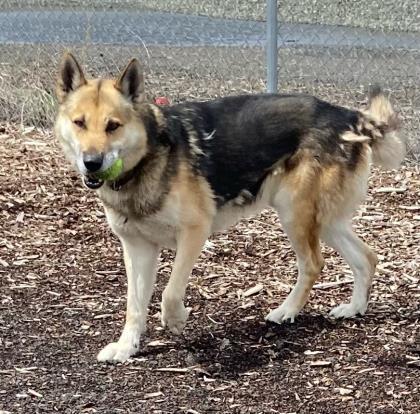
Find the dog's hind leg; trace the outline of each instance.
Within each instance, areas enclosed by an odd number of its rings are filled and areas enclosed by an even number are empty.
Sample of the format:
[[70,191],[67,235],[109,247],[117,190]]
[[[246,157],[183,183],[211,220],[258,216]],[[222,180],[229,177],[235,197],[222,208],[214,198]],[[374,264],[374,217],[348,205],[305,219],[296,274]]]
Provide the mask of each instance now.
[[272,311],[267,315],[266,319],[273,322],[280,323],[286,320],[293,322],[299,311],[303,308],[307,301],[311,290],[323,267],[324,263],[320,250],[318,231],[319,231],[316,225],[312,223],[295,221],[287,224],[283,223],[283,226],[295,251],[297,256],[298,274],[297,282],[282,305]]
[[126,322],[122,333],[118,341],[109,344],[100,351],[97,358],[100,361],[114,361],[121,362],[126,360],[138,351],[140,336],[145,331],[148,308],[152,293],[156,277],[156,265],[160,250],[158,246],[147,241],[140,237],[120,237],[122,243],[124,254],[124,260],[127,276],[127,301]]
[[367,308],[371,286],[377,262],[376,254],[352,231],[350,220],[339,222],[334,222],[323,227],[321,233],[321,237],[327,244],[338,252],[350,266],[354,276],[354,286],[352,296],[350,303],[339,305],[330,312],[330,315],[337,318],[344,317],[352,317],[358,314],[363,315]]
[[272,205],[277,211],[284,230],[287,234],[297,256],[298,274],[297,282],[283,304],[268,314],[266,320],[278,323],[287,320],[293,321],[299,312],[307,302],[310,292],[324,265],[324,261],[320,251],[319,234],[320,229],[317,220],[317,177],[308,165],[301,169],[288,179],[283,181],[282,189],[275,194]]

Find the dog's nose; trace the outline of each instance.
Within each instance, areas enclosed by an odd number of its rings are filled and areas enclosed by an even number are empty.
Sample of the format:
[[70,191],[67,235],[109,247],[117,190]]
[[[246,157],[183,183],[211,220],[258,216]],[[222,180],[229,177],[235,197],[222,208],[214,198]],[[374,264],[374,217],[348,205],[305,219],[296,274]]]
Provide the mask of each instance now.
[[83,162],[88,172],[95,172],[99,170],[102,166],[104,157],[102,153],[92,152],[87,152],[83,154]]

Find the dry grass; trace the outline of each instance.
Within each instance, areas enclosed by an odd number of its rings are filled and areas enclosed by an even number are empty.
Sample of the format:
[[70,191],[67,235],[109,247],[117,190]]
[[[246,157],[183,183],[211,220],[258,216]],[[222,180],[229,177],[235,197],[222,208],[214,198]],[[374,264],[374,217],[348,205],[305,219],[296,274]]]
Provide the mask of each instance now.
[[[89,76],[116,76],[132,55],[139,57],[145,66],[147,87],[150,97],[164,95],[174,103],[189,100],[199,100],[241,93],[260,93],[265,91],[264,51],[260,48],[211,47],[171,48],[117,47],[113,46],[101,47],[86,46],[73,49],[83,64]],[[380,53],[352,50],[339,50],[335,52],[302,48],[281,49],[279,57],[280,71],[279,92],[304,92],[350,107],[359,107],[365,103],[368,85],[374,82],[380,82],[391,95],[392,100],[402,117],[411,157],[418,160],[420,152],[418,133],[420,126],[420,90],[415,77],[411,76],[420,66],[420,55],[413,52],[405,55]],[[54,86],[58,63],[63,51],[62,46],[22,46],[0,46],[4,62],[0,64],[0,121],[43,127],[51,127],[54,117]],[[404,70],[400,67],[403,58]]]
[[372,301],[366,317],[343,321],[335,321],[325,317],[330,308],[348,299],[351,289],[349,270],[337,255],[325,248],[327,265],[308,305],[293,325],[267,326],[262,319],[269,309],[279,304],[293,285],[296,275],[293,252],[274,215],[268,211],[214,237],[194,269],[187,296],[192,312],[184,334],[177,338],[160,328],[158,316],[160,295],[171,268],[173,253],[165,250],[161,256],[158,285],[151,305],[148,332],[138,357],[116,367],[95,362],[96,352],[110,340],[116,339],[123,322],[125,303],[125,279],[120,247],[106,225],[102,209],[94,193],[84,189],[75,173],[69,171],[50,131],[29,128],[19,130],[7,123],[0,127],[0,294],[0,409],[15,413],[51,412],[70,413],[116,413],[120,412],[177,413],[414,413],[419,411],[419,299],[420,172],[417,166],[404,167],[397,173],[374,172],[367,201],[353,221],[357,233],[379,253],[380,263],[373,286]]

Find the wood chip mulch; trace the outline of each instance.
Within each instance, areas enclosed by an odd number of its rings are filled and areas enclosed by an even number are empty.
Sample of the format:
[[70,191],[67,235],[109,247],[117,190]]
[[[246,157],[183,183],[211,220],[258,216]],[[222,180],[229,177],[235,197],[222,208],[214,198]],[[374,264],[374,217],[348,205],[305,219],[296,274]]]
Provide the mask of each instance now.
[[159,322],[160,295],[170,272],[173,253],[165,250],[160,259],[158,285],[151,305],[148,331],[138,355],[124,364],[110,365],[96,363],[96,354],[106,343],[117,339],[122,327],[125,308],[125,279],[120,245],[105,223],[103,211],[94,193],[83,188],[79,177],[69,169],[51,132],[0,124],[0,413],[11,413],[274,413],[420,413],[419,267],[420,259],[420,170],[418,165],[408,165],[395,172],[373,171],[368,198],[354,219],[354,229],[378,253],[380,261],[374,282],[370,307],[365,317],[335,321],[326,316],[332,307],[349,299],[352,285],[350,270],[335,253],[325,247],[326,266],[308,304],[294,324],[267,325],[263,317],[283,300],[295,281],[296,271],[294,254],[274,214],[268,211],[212,238],[194,269],[187,297],[187,305],[193,309],[183,335],[176,337],[161,328]]

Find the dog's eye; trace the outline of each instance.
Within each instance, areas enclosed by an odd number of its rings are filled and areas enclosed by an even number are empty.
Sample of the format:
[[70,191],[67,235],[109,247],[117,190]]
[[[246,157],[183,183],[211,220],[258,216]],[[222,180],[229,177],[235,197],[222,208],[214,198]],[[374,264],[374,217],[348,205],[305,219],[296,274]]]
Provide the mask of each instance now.
[[73,120],[73,122],[77,127],[81,128],[85,128],[86,124],[85,126],[85,121],[86,120],[78,118],[80,119],[77,119]]
[[121,124],[115,121],[108,121],[107,125],[106,126],[106,132],[109,133],[110,133],[118,129],[121,125]]

